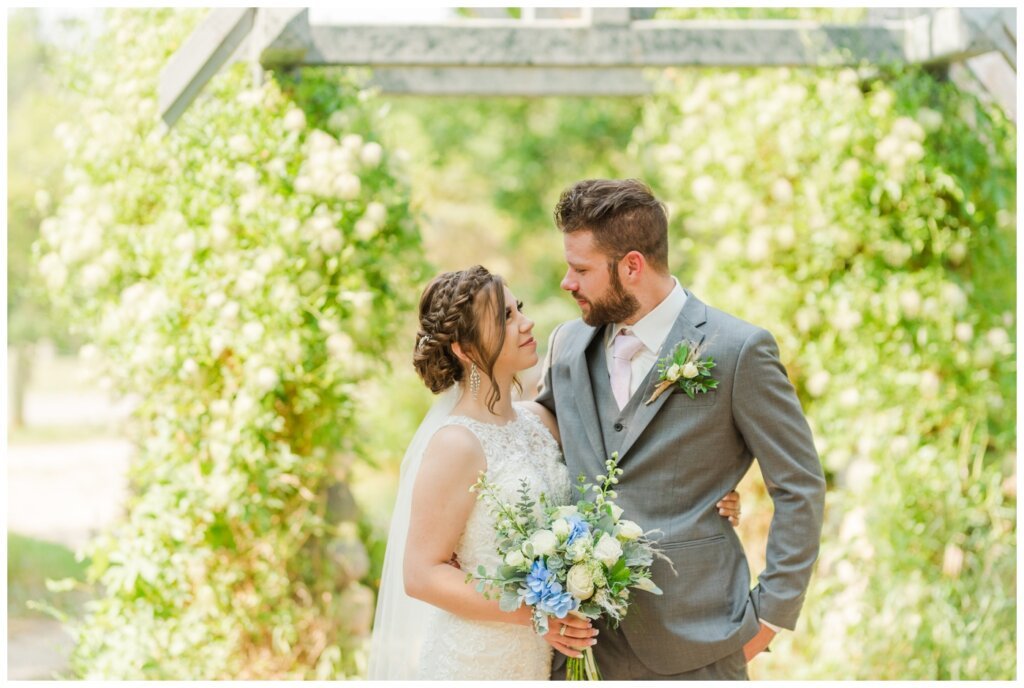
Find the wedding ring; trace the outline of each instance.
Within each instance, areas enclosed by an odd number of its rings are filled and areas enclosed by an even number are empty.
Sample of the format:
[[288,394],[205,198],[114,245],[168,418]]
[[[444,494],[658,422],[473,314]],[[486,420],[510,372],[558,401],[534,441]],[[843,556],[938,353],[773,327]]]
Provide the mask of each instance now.
[[564,623],[560,628],[559,635],[564,637],[566,633],[566,629],[567,627]]

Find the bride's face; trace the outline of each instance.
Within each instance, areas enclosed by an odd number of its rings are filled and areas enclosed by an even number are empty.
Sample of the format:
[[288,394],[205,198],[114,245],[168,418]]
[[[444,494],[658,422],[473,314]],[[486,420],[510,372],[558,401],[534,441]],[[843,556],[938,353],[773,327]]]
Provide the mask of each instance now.
[[505,332],[504,343],[495,364],[496,373],[514,374],[534,366],[538,361],[536,341],[532,335],[534,322],[523,313],[523,305],[513,294],[507,286],[503,286],[505,305],[504,320]]

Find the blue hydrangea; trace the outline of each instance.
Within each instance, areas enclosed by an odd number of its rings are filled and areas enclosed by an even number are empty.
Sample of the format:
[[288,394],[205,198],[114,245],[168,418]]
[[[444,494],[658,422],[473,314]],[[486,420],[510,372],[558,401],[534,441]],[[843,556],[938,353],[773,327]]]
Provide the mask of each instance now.
[[552,614],[559,618],[564,618],[571,611],[577,608],[579,601],[570,594],[564,591],[561,585],[547,568],[542,558],[533,562],[525,581],[525,587],[520,592],[526,604],[532,606],[545,613]]
[[590,533],[590,526],[580,515],[571,515],[566,519],[570,526],[570,531],[566,543],[567,545],[571,545],[580,537]]

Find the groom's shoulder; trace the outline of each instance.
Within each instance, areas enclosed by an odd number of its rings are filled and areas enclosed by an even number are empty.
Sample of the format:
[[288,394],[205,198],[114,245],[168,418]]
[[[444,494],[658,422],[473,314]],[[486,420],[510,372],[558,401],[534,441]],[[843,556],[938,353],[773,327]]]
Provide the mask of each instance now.
[[755,335],[771,336],[770,332],[761,326],[747,321],[715,307],[706,304],[706,331],[714,335],[715,339],[720,343],[737,347],[741,347]]
[[557,340],[557,346],[559,350],[563,349],[563,343],[570,343],[575,341],[581,337],[588,337],[594,332],[594,328],[583,321],[581,317],[577,319],[566,321],[556,326],[552,333],[552,341]]

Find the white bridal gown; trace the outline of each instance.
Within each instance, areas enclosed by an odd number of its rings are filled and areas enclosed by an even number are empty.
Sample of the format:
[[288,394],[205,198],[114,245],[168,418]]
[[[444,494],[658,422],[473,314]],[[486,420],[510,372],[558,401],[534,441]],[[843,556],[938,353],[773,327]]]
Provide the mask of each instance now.
[[[552,648],[530,626],[466,620],[438,608],[432,608],[429,615],[416,678],[434,680],[548,680],[550,673]],[[542,491],[550,504],[568,504],[572,486],[557,443],[541,420],[532,412],[516,404],[516,419],[503,426],[484,423],[462,416],[450,416],[443,425],[461,425],[472,431],[480,441],[486,458],[488,480],[496,485],[508,505],[517,502],[521,479],[527,479],[534,502]],[[480,564],[492,573],[501,562],[495,546],[494,520],[487,502],[480,500],[474,505],[456,550],[460,565],[465,572],[475,572]]]

